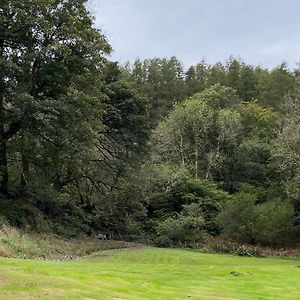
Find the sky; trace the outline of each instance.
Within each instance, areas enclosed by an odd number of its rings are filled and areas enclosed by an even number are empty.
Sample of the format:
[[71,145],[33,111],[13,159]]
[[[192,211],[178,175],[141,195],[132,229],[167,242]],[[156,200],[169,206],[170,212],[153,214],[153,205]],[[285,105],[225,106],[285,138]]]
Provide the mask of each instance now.
[[174,55],[180,59],[186,67],[197,63],[204,59],[209,63],[224,62],[232,55],[237,58],[241,58],[247,63],[273,68],[285,61],[293,69],[300,60],[300,0],[149,0],[90,0],[89,8],[95,17],[95,24],[107,37],[114,51],[110,59],[124,63],[128,61],[133,61],[137,58],[169,57]]

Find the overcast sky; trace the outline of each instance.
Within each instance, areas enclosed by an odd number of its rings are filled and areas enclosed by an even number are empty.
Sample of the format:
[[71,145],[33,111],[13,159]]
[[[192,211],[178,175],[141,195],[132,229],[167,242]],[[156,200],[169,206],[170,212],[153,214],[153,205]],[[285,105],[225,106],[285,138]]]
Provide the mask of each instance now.
[[96,26],[103,30],[114,50],[112,58],[121,62],[132,61],[137,58],[168,57],[175,55],[187,66],[198,62],[205,58],[207,62],[212,63],[219,61],[223,62],[231,55],[242,58],[248,63],[261,65],[267,67],[273,67],[285,60],[292,69],[300,59],[300,0],[148,0],[91,0],[91,10],[96,19]]

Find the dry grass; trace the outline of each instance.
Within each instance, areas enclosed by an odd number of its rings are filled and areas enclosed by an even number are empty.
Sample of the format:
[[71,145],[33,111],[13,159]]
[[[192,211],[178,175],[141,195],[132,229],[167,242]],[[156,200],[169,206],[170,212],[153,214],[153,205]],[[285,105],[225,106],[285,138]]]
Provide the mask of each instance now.
[[274,248],[259,246],[247,245],[243,245],[233,242],[220,238],[211,238],[201,250],[201,251],[209,253],[213,252],[222,253],[226,253],[242,255],[245,254],[245,256],[259,256],[266,257],[264,256],[277,257],[300,257],[300,245],[294,247],[278,248]]
[[135,243],[130,243],[121,241],[105,240],[100,240],[96,238],[87,237],[83,237],[76,239],[64,239],[64,238],[49,234],[29,234],[23,231],[11,227],[7,225],[2,225],[0,228],[0,256],[6,257],[25,258],[45,259],[64,260],[71,260],[103,250],[117,249],[138,247],[142,246]]
[[[99,240],[98,238],[86,237],[82,237],[75,239],[66,239],[52,234],[35,234],[16,229],[8,225],[0,225],[0,257],[28,258],[41,259],[64,260],[71,260],[96,253],[105,250],[142,247],[141,244],[110,240]],[[242,245],[219,238],[212,238],[203,246],[197,250],[207,253],[226,253],[244,256],[266,256],[289,257],[300,257],[300,246],[291,248],[286,248],[276,249],[272,248],[247,245]]]

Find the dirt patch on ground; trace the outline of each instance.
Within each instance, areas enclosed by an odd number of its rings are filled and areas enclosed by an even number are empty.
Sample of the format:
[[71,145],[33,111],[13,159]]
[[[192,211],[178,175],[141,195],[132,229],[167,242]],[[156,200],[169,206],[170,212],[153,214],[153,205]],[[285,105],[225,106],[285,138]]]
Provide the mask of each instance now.
[[11,281],[6,275],[5,277],[0,275],[0,287],[2,287],[6,285],[11,283]]

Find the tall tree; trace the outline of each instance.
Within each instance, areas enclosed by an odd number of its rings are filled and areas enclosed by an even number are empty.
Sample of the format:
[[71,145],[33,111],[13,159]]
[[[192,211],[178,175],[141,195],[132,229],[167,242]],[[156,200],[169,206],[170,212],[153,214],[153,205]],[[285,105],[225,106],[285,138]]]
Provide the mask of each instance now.
[[185,82],[186,82],[187,96],[191,96],[198,92],[200,92],[204,90],[207,86],[209,76],[209,72],[208,65],[204,62],[206,61],[201,61],[200,63],[195,66],[191,66],[188,70],[185,75],[186,75]]
[[[216,85],[200,93],[196,94],[181,104],[177,105],[167,118],[162,121],[155,132],[155,136],[157,145],[158,157],[163,161],[167,161],[171,162],[179,167],[188,169],[196,178],[208,178],[212,179],[219,176],[230,164],[230,160],[232,157],[232,152],[239,138],[241,125],[240,114],[236,110],[238,103],[238,99],[234,90],[229,88]],[[229,181],[229,176],[225,175]]]
[[135,61],[133,65],[129,67],[129,72],[133,79],[136,83],[136,87],[149,99],[150,115],[152,122],[152,126],[156,125],[162,116],[165,116],[173,106],[175,102],[180,101],[185,98],[184,77],[183,65],[176,57],[172,57],[168,59],[153,58],[145,60],[142,62],[139,60]]
[[[65,151],[67,147],[75,148],[74,141],[81,141],[77,138],[88,132],[93,133],[99,125],[99,117],[102,112],[99,101],[101,90],[99,83],[99,78],[104,60],[103,54],[109,52],[110,48],[104,36],[97,30],[93,28],[92,19],[85,6],[86,0],[53,0],[49,1],[39,0],[3,0],[0,4],[0,119],[0,191],[3,195],[8,193],[9,178],[8,174],[7,147],[20,136],[29,136],[53,146],[57,146]],[[13,158],[17,157],[17,153],[12,153]],[[83,129],[81,133],[75,131]]]
[[284,99],[287,94],[292,91],[295,83],[295,79],[291,71],[290,71],[285,63],[282,63],[281,65],[270,71],[264,72],[260,74],[263,75],[259,77],[258,86],[258,99],[260,104],[274,108],[277,111],[281,111],[284,104]]
[[253,67],[248,65],[242,65],[240,76],[239,87],[238,91],[240,96],[243,101],[250,101],[256,99],[257,95],[257,89],[256,84],[257,86],[257,81]]
[[238,60],[232,57],[230,57],[229,61],[228,61],[226,66],[227,70],[227,85],[232,88],[238,91],[240,86],[240,78],[241,66],[241,62]]

